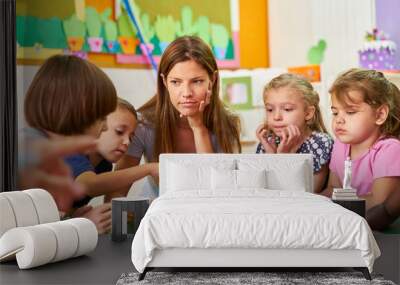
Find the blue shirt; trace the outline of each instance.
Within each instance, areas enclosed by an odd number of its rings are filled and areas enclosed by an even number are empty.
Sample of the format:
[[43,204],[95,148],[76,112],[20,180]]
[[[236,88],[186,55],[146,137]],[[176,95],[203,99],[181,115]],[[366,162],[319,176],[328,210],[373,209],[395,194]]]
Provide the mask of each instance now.
[[[303,143],[300,147],[295,153],[311,153],[313,156],[313,172],[315,173],[320,171],[323,166],[329,163],[331,156],[332,149],[333,145],[333,140],[330,135],[326,133],[318,132],[314,131]],[[266,153],[261,143],[260,142],[257,147],[256,153]]]
[[[75,179],[84,172],[91,171],[97,174],[112,171],[112,164],[104,159],[100,161],[100,163],[95,166],[92,165],[88,157],[79,153],[78,155],[72,155],[65,158],[65,162],[70,166],[74,179]],[[80,207],[85,205],[89,202],[92,197],[87,196],[82,199],[78,201],[74,202],[74,207]]]

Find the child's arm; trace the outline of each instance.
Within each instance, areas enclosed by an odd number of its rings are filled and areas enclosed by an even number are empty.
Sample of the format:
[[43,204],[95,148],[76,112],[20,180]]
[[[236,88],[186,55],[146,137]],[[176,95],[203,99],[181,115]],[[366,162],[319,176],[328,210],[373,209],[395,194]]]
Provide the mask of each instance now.
[[327,188],[320,192],[318,193],[320,194],[330,198],[331,197],[333,192],[333,188],[342,188],[340,180],[337,176],[336,174],[331,171],[329,173],[328,185]]
[[[117,163],[115,167],[115,170],[120,170],[140,165],[140,159],[127,154],[125,154]],[[131,185],[123,187],[122,187],[110,193],[106,194],[104,198],[104,202],[108,202],[112,200],[112,198],[118,197],[122,197],[127,196],[128,193]]]
[[96,174],[92,171],[88,171],[84,172],[77,177],[76,181],[84,185],[86,189],[86,194],[92,197],[108,194],[112,192],[121,190],[121,188],[129,188],[133,182],[142,178],[148,175],[158,176],[158,163],[146,163],[146,164],[106,173]]
[[371,193],[367,195],[363,196],[360,196],[360,198],[364,198],[366,201],[366,208],[367,210],[379,204],[383,203],[392,192],[400,189],[400,177],[382,177],[374,180],[371,189]]
[[325,163],[318,172],[314,173],[313,177],[314,183],[314,192],[316,193],[320,193],[325,185],[326,180],[329,173],[329,169],[327,165]]
[[98,233],[101,234],[108,232],[111,228],[111,205],[110,203],[107,203],[94,207],[87,205],[77,209],[73,214],[73,217],[83,217],[88,219],[92,221],[96,226]]

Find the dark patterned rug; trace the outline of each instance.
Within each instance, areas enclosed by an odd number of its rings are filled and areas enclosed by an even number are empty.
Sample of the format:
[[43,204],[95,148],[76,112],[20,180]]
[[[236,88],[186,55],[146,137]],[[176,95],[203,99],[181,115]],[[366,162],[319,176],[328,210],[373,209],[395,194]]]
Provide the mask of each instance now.
[[139,273],[132,273],[122,274],[116,285],[151,284],[155,284],[159,285],[168,284],[178,285],[189,284],[221,284],[225,285],[238,284],[283,284],[287,285],[308,284],[327,284],[331,285],[336,284],[340,285],[349,284],[380,284],[395,285],[393,281],[384,280],[382,276],[372,274],[372,281],[366,280],[361,272],[156,272],[152,271],[147,273],[144,280],[138,281]]

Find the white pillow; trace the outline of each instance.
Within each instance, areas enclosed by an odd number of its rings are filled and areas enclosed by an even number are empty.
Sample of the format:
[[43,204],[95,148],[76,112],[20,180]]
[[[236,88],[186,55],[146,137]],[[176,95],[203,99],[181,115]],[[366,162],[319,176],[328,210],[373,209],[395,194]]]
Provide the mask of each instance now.
[[260,170],[256,170],[252,171],[248,170],[236,170],[237,182],[237,188],[266,188],[267,186],[267,182],[266,171],[267,170],[264,169]]
[[284,170],[280,169],[269,169],[267,172],[267,189],[279,190],[300,191],[306,191],[306,186],[307,184],[305,168],[304,162],[291,165],[291,167]]
[[231,170],[235,168],[235,160],[230,160],[228,161],[218,161],[211,165],[195,163],[186,162],[169,162],[167,171],[168,175],[167,180],[167,187],[168,191],[174,191],[197,190],[211,190],[211,169],[213,168],[218,169]]
[[218,169],[212,168],[211,175],[211,189],[214,190],[222,189],[227,190],[237,190],[243,188],[266,188],[266,172],[263,168],[263,170],[248,171],[250,170],[236,170]]
[[239,170],[245,170],[253,172],[262,169],[266,169],[266,188],[273,190],[306,191],[309,184],[307,177],[307,168],[306,161],[302,160],[298,160],[291,158],[290,160],[286,159],[277,159],[280,157],[272,157],[269,159],[244,159],[238,160],[238,166]]
[[214,190],[222,189],[231,190],[235,190],[236,188],[236,170],[222,169],[220,169],[212,168],[211,173],[211,189]]

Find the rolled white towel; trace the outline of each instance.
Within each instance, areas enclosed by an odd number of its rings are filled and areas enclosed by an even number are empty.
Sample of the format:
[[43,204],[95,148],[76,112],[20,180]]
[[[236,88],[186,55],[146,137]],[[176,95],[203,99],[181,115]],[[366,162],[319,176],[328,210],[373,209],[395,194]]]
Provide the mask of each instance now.
[[59,212],[56,204],[53,198],[49,192],[45,190],[41,189],[30,189],[22,191],[29,195],[32,200],[36,210],[37,216],[38,214],[39,224],[55,222],[60,220]]
[[78,246],[78,234],[76,230],[72,227],[70,223],[62,222],[55,222],[53,223],[43,224],[43,227],[46,227],[53,231],[56,237],[57,246],[55,255],[51,262],[56,262],[62,260],[67,259],[71,257],[76,253]]
[[15,217],[14,212],[8,199],[0,193],[0,237],[6,232],[10,229],[14,228],[17,226]]
[[29,195],[23,191],[13,191],[11,192],[2,192],[0,195],[8,200],[15,216],[16,224],[17,227],[22,227],[36,225],[40,222],[33,201]]
[[97,244],[98,238],[98,233],[97,229],[95,225],[91,220],[84,218],[75,218],[73,219],[65,220],[65,222],[70,223],[75,229],[78,234],[78,246],[76,251],[74,257],[82,255],[94,250]]
[[38,225],[25,227],[19,227],[8,230],[0,239],[0,261],[8,260],[16,255],[17,262],[20,269],[27,269],[42,265],[50,262],[54,262],[85,254],[95,249],[98,239],[98,233],[96,227],[92,221],[84,218],[73,219]]
[[17,262],[20,269],[26,269],[42,265],[51,262],[56,253],[57,245],[56,237],[52,230],[41,225],[34,226],[13,228],[6,232],[0,239],[0,262],[4,259],[9,260],[16,256]]

